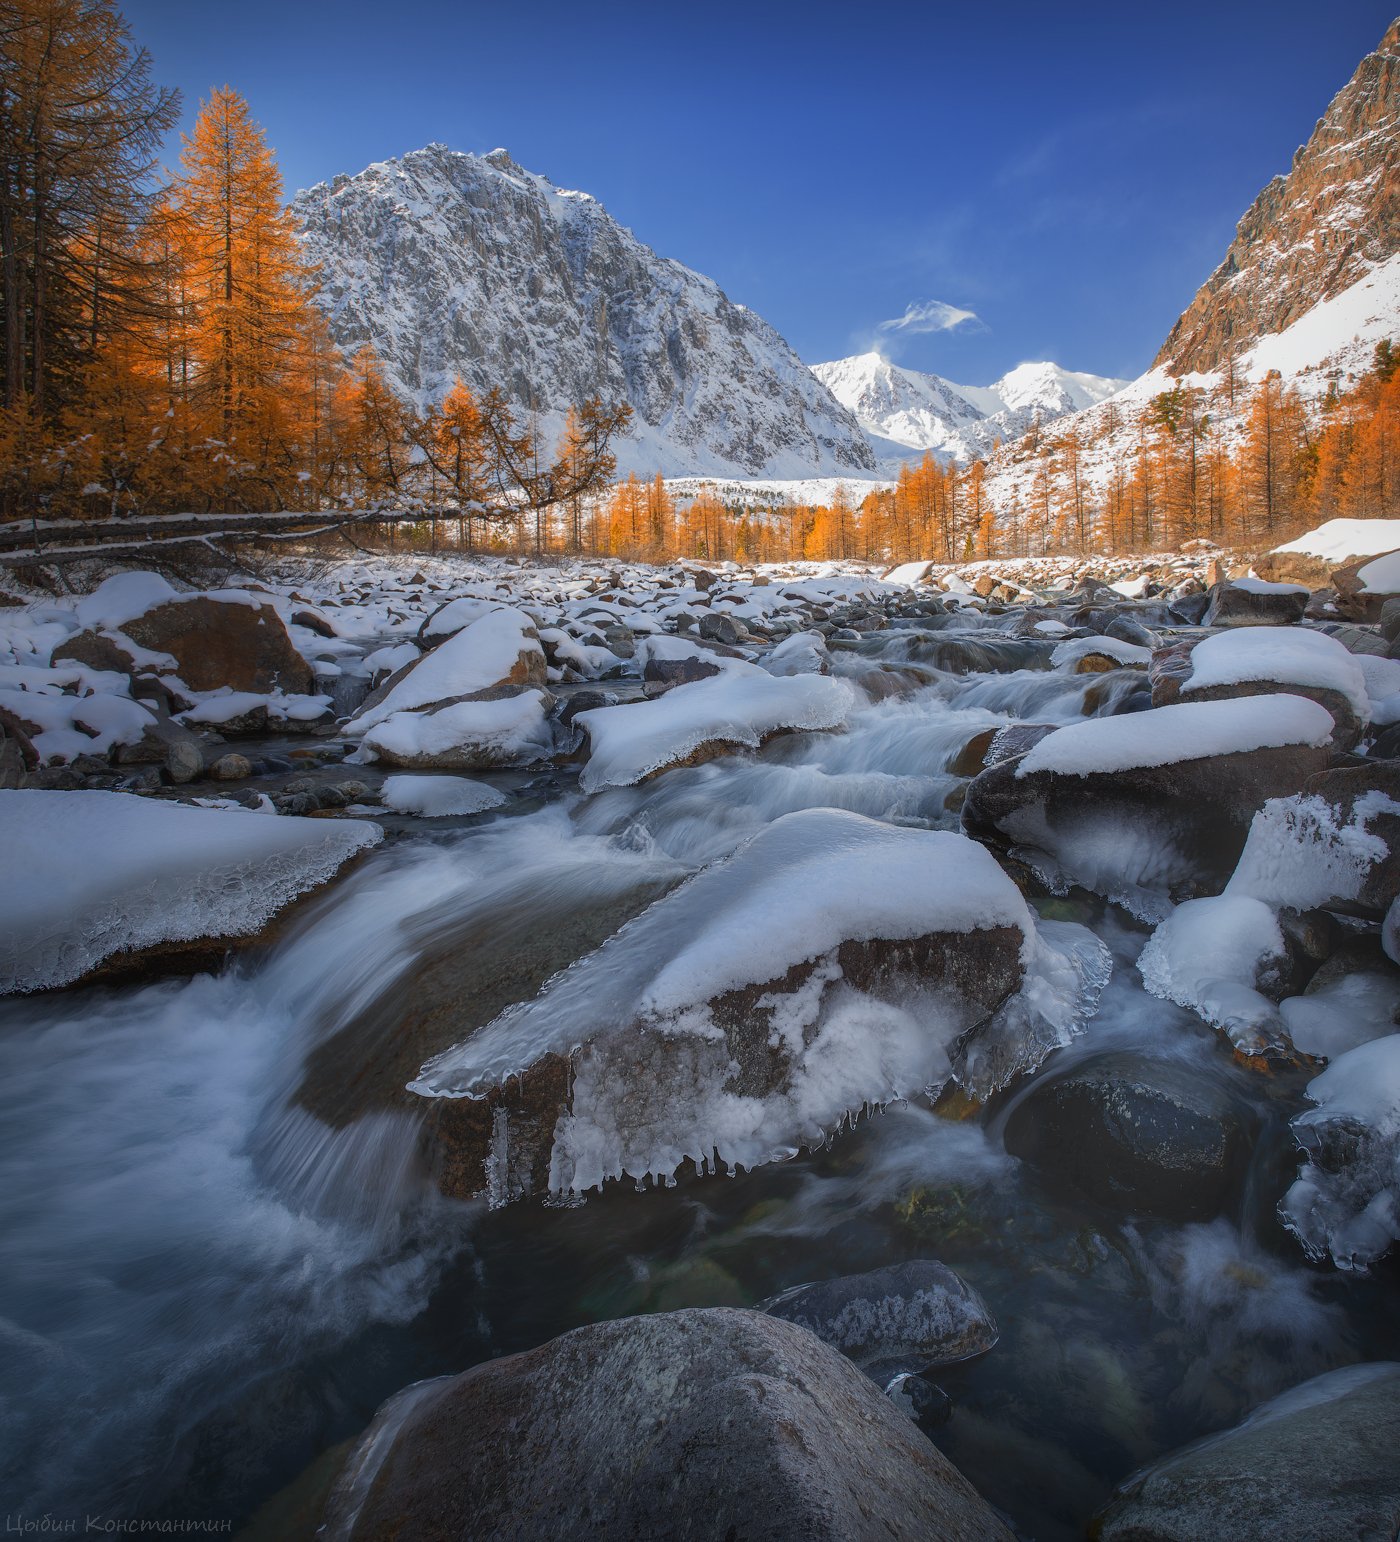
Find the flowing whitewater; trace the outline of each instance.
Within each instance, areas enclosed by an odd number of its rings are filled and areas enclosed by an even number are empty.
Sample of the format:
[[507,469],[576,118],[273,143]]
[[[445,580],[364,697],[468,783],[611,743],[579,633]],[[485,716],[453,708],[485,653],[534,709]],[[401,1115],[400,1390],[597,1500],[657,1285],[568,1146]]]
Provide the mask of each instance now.
[[[389,821],[390,839],[311,906],[273,950],[214,975],[138,987],[89,987],[0,1005],[1,1490],[25,1511],[161,1517],[210,1514],[241,1523],[367,1424],[379,1404],[409,1383],[530,1346],[582,1322],[685,1305],[755,1304],[803,1280],[928,1253],[963,1271],[994,1304],[1005,1336],[993,1356],[941,1378],[956,1410],[938,1441],[981,1490],[1043,1538],[1073,1537],[1122,1473],[1314,1373],[1400,1350],[1382,1284],[1313,1268],[1282,1234],[1272,1208],[1296,1159],[1275,1088],[1235,1066],[1192,1012],[1144,993],[1134,966],[1150,929],[1081,889],[1037,902],[1033,983],[998,1013],[967,1082],[991,1094],[1014,1068],[1048,1063],[1057,1076],[1107,1053],[1164,1055],[1234,1099],[1258,1128],[1242,1213],[1199,1221],[1129,1220],[1045,1189],[1007,1150],[1006,1130],[1040,1077],[1022,1085],[986,1126],[933,1114],[919,1098],[876,1098],[786,1161],[647,1189],[611,1182],[574,1205],[444,1199],[432,1165],[433,1099],[406,1095],[427,1054],[374,1090],[357,1074],[386,1050],[397,1010],[425,998],[446,957],[443,1010],[463,1031],[491,1026],[497,1071],[544,1029],[566,1037],[571,1002],[596,1015],[631,1010],[649,950],[676,951],[703,916],[664,905],[786,816],[832,809],[897,830],[956,831],[968,778],[967,745],[1014,722],[1062,726],[1143,706],[1143,675],[1126,668],[1081,675],[1051,665],[1055,644],[974,613],[889,628],[832,653],[829,671],[855,694],[843,732],[789,732],[761,748],[586,795],[569,769],[501,773],[508,801],[469,818]],[[958,1022],[910,996],[859,1019],[884,1033],[899,1015],[939,1038],[923,1079],[937,1085],[957,1051]],[[506,966],[551,988],[522,998],[498,983]]]

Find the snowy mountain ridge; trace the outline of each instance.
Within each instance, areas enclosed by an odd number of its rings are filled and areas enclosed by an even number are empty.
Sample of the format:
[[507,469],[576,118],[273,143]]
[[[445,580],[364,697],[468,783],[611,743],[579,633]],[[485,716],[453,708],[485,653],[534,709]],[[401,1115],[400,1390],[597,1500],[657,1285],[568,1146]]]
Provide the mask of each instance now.
[[900,367],[874,351],[812,366],[812,371],[852,413],[870,438],[884,470],[892,474],[901,463],[929,451],[939,460],[965,462],[988,455],[999,443],[1023,434],[1038,416],[1044,423],[1099,403],[1128,385],[1127,381],[1068,371],[1051,362],[1022,363],[986,388],[957,385],[937,375]]
[[442,399],[458,376],[479,393],[499,385],[522,412],[537,412],[542,436],[557,435],[570,404],[596,394],[634,407],[633,433],[619,445],[619,469],[647,474],[781,477],[876,473],[875,457],[859,426],[768,323],[727,296],[713,280],[650,250],[587,193],[564,190],[521,167],[502,149],[481,157],[434,144],[299,193],[291,205],[307,254],[321,269],[320,301],[335,341],[349,353],[368,343],[380,354],[393,387],[420,406]]

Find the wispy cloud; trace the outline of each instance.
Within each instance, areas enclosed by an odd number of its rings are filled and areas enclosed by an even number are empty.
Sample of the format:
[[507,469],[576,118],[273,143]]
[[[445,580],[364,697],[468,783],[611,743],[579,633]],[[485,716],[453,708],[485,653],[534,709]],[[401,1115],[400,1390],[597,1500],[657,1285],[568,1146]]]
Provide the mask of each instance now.
[[981,323],[975,312],[940,301],[912,302],[902,316],[879,322],[877,331],[883,333],[921,334],[952,331],[969,323]]

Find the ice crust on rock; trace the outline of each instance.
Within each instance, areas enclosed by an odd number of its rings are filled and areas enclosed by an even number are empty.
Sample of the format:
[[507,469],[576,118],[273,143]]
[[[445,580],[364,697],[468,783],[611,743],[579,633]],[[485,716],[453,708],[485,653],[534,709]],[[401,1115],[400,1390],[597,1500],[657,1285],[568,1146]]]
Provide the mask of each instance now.
[[1400,1034],[1392,1033],[1340,1054],[1307,1088],[1307,1096],[1316,1106],[1291,1121],[1294,1134],[1310,1158],[1278,1207],[1283,1220],[1313,1259],[1330,1256],[1340,1269],[1362,1269],[1381,1257],[1400,1236]]
[[328,880],[348,858],[382,840],[382,831],[370,822],[283,817],[271,819],[102,791],[0,790],[0,849],[5,850],[12,878],[0,888],[0,993],[52,988],[76,979],[114,953],[164,942],[255,934],[285,903]]
[[[1289,1013],[1283,1013],[1255,988],[1261,969],[1284,956],[1284,941],[1276,916],[1283,908],[1300,912],[1356,898],[1373,864],[1389,854],[1386,841],[1366,829],[1367,819],[1394,806],[1386,795],[1373,792],[1358,799],[1348,820],[1321,796],[1300,796],[1269,800],[1255,817],[1237,866],[1221,895],[1187,901],[1165,918],[1143,949],[1138,966],[1148,992],[1196,1011],[1204,1020],[1226,1031],[1237,1046],[1248,1053],[1287,1047]],[[1299,1021],[1310,1021],[1313,1036],[1322,1032],[1316,1003],[1311,1011],[1295,1008]]]
[[1334,728],[1333,718],[1323,707],[1305,698],[1274,694],[1267,697],[1192,703],[1179,703],[1121,716],[1089,719],[1063,727],[1046,736],[1021,759],[1015,772],[1018,778],[1041,770],[1063,775],[1086,776],[1296,744],[1320,747],[1329,742]]
[[783,730],[826,730],[843,726],[858,701],[856,692],[847,682],[814,674],[777,678],[755,668],[752,674],[728,671],[718,676],[675,687],[654,701],[598,708],[578,714],[575,721],[587,730],[590,753],[579,780],[586,793],[610,786],[630,786],[712,744],[731,744],[737,748],[757,748],[767,736]]
[[[987,1012],[950,983],[905,976],[865,991],[844,977],[838,953],[843,942],[916,940],[930,935],[968,933],[1007,928],[1022,938],[1017,953],[1039,967],[1036,927],[1021,895],[987,851],[959,834],[892,827],[856,814],[814,808],[780,817],[731,857],[703,870],[548,984],[538,996],[509,1009],[473,1037],[426,1064],[410,1090],[429,1097],[482,1097],[550,1054],[572,1056],[569,1105],[554,1130],[547,1185],[553,1193],[580,1193],[623,1175],[668,1181],[683,1162],[749,1166],[793,1156],[861,1112],[944,1085],[951,1073],[949,1048]],[[752,1045],[765,1065],[763,1034],[774,1057],[768,1070],[745,1067],[717,1009],[731,990],[768,987],[744,1012],[768,1014]]]
[[381,788],[381,796],[386,807],[396,812],[432,818],[475,814],[499,807],[507,802],[506,795],[490,785],[467,778],[444,775],[397,774],[386,778]]
[[781,979],[794,965],[815,962],[845,941],[913,939],[937,932],[973,932],[984,927],[1013,926],[1022,930],[1026,957],[1034,934],[1032,918],[1018,890],[986,850],[961,834],[897,828],[844,810],[812,809],[785,815],[768,825],[731,857],[700,872],[554,981],[534,1000],[512,1008],[468,1041],[428,1062],[413,1089],[426,1096],[464,1096],[489,1088],[549,1052],[568,1052],[596,1032],[637,1019],[713,1037],[706,1003],[728,990]]

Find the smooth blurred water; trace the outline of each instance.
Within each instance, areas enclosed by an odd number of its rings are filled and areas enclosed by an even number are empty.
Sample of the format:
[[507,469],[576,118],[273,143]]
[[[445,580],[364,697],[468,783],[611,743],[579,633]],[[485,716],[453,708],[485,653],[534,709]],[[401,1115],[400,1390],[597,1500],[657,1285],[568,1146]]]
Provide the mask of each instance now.
[[412,996],[424,958],[460,937],[528,954],[551,915],[598,911],[642,884],[663,890],[794,809],[833,807],[921,827],[955,827],[962,779],[948,768],[971,737],[1011,719],[1061,723],[1131,702],[1141,676],[1068,676],[1045,669],[1046,644],[970,633],[890,631],[849,650],[842,672],[912,668],[925,673],[857,713],[848,732],[779,738],[757,756],[719,761],[584,801],[565,784],[499,818],[390,843],[320,901],[271,955],[223,974],[135,989],[73,992],[0,1004],[0,1491],[11,1511],[244,1519],[330,1447],[363,1429],[381,1401],[408,1383],[530,1346],[586,1321],[677,1306],[754,1304],[792,1284],[917,1256],[936,1256],[964,1274],[990,1302],[1004,1333],[993,1353],[942,1378],[955,1412],[930,1434],[991,1500],[1036,1538],[1074,1537],[1114,1483],[1152,1455],[1232,1421],[1272,1393],[1335,1365],[1400,1355],[1392,1269],[1362,1280],[1307,1266],[1273,1219],[1273,1205],[1292,1176],[1287,1090],[1242,1072],[1191,1014],[1144,995],[1132,965],[1147,931],[1096,900],[1044,901],[1047,916],[1088,922],[1114,953],[1116,969],[1090,1030],[1049,1065],[1109,1047],[1148,1047],[1205,1069],[1252,1103],[1263,1129],[1242,1213],[1203,1226],[1129,1221],[1057,1196],[1001,1149],[1002,1105],[984,1124],[951,1122],[910,1104],[859,1121],[826,1149],[735,1177],[685,1178],[670,1190],[614,1185],[574,1210],[527,1202],[496,1212],[438,1197],[423,1166],[417,1117],[404,1106],[354,1108],[327,1124],[300,1093],[309,1054],[340,1053],[341,1033],[387,1000]]

